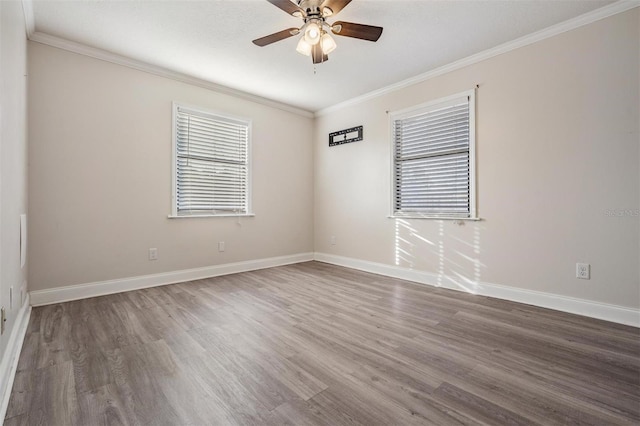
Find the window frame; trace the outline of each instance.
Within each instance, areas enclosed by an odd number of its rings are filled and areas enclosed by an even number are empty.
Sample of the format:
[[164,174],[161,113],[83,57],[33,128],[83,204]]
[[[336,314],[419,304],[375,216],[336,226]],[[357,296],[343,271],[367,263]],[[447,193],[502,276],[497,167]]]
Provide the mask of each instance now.
[[[401,110],[389,112],[390,158],[390,211],[389,218],[450,220],[463,221],[475,221],[479,220],[476,203],[477,197],[476,158],[476,89],[469,90],[409,107]],[[395,188],[396,184],[395,163],[395,152],[396,144],[394,126],[396,120],[405,119],[437,109],[464,97],[468,97],[469,107],[469,215],[465,216],[448,213],[440,215],[431,213],[412,212],[408,213],[402,213],[395,210]]]
[[[235,116],[221,112],[174,101],[172,104],[172,153],[171,157],[172,165],[171,211],[168,217],[172,219],[181,218],[225,217],[236,217],[255,216],[252,209],[252,120],[245,117]],[[177,194],[178,184],[178,179],[177,174],[178,170],[177,135],[177,127],[178,109],[189,111],[193,111],[194,113],[221,119],[222,121],[226,120],[246,123],[247,127],[247,169],[246,208],[246,212],[232,213],[227,212],[223,213],[212,213],[180,214],[178,211],[178,198]]]

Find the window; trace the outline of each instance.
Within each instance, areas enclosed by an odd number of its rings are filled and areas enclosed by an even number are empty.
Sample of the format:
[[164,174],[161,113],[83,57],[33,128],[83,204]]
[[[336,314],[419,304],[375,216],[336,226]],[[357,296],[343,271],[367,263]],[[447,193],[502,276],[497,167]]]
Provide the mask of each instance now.
[[453,218],[476,219],[475,202],[474,156],[475,134],[475,91],[470,91],[391,114],[391,122],[393,146],[393,164],[392,215],[399,217]]
[[250,209],[249,173],[250,172],[249,147],[251,123],[247,120],[224,116],[214,113],[174,104],[173,169],[173,217],[229,215],[249,215]]

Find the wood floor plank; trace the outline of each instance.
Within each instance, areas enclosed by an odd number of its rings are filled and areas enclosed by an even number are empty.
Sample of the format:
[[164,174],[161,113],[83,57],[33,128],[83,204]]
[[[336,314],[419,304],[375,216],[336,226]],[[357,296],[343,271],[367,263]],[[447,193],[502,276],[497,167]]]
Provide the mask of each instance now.
[[354,371],[352,375],[400,405],[407,408],[410,414],[420,420],[420,423],[443,425],[458,425],[475,424],[475,421],[459,412],[452,411],[447,407],[436,401],[433,395],[434,389],[415,378],[400,374],[392,370],[382,371],[365,365]]
[[10,417],[5,418],[3,424],[5,426],[28,426],[29,424],[27,423],[28,419],[28,417],[25,413],[25,415],[21,415]]
[[6,418],[24,415],[26,420],[26,416],[28,416],[28,412],[32,407],[32,399],[35,388],[37,385],[35,381],[36,377],[36,370],[22,370],[18,370],[15,375],[12,391],[7,409]]
[[191,359],[187,366],[208,390],[214,401],[221,401],[217,405],[225,418],[232,419],[231,423],[248,424],[262,424],[269,423],[271,419],[270,413],[242,382],[242,378],[236,375],[213,357],[209,356],[199,356]]
[[[208,330],[193,330],[196,337],[213,357],[230,371],[234,371],[236,376],[243,376],[243,367],[248,365],[257,368],[270,372],[275,379],[300,398],[305,400],[325,389],[326,385],[319,380],[293,364],[286,358],[278,356],[277,352],[271,352],[260,347],[259,343],[255,343],[239,334],[231,333],[223,329],[212,332]],[[252,363],[246,362],[248,358]],[[240,357],[233,354],[241,354]]]
[[640,423],[640,393],[631,394],[625,392],[611,382],[599,380],[585,380],[584,376],[566,368],[562,370],[547,368],[543,365],[539,365],[528,359],[523,359],[514,354],[497,357],[485,364],[489,367],[501,366],[509,369],[510,374],[514,377],[525,380],[531,384],[544,387],[562,395],[570,395],[575,398],[590,406],[602,408],[606,411]]
[[455,319],[440,323],[437,327],[451,331],[472,340],[490,342],[494,345],[502,347],[527,355],[544,363],[566,367],[591,377],[614,382],[622,389],[630,393],[637,390],[640,383],[639,366],[640,358],[618,353],[593,349],[570,341],[560,342],[556,339],[488,319],[458,312]]
[[478,365],[486,367],[509,371],[510,382],[521,380],[533,387],[543,388],[561,395],[570,395],[581,400],[588,405],[599,406],[612,413],[620,413],[624,417],[631,419],[637,419],[640,407],[640,394],[632,394],[626,393],[612,382],[595,380],[592,376],[588,381],[582,375],[571,369],[545,363],[528,354],[517,353],[503,348],[483,347],[469,344],[469,340],[461,340],[455,335],[435,332],[429,335],[423,335],[415,339],[417,348],[439,348],[436,350],[452,352],[458,357],[467,357],[477,360]]
[[[299,328],[306,334],[311,336],[315,340],[323,343],[330,352],[337,355],[340,358],[332,364],[325,365],[325,369],[330,371],[336,368],[335,363],[344,363],[347,365],[358,365],[361,363],[368,365],[377,370],[387,372],[393,372],[417,378],[422,382],[434,388],[440,385],[443,380],[439,377],[433,375],[429,366],[423,366],[406,359],[400,359],[401,356],[396,357],[387,352],[383,352],[383,348],[376,348],[372,346],[354,345],[354,346],[343,344],[330,337],[324,335],[312,328],[308,328],[301,326]],[[321,359],[314,359],[309,366],[319,366],[323,365]],[[304,362],[306,358],[312,358],[307,353],[306,357],[296,360],[300,363]],[[356,368],[351,368],[348,372],[353,372]],[[315,374],[322,380],[324,380],[321,375]],[[293,357],[292,360],[299,358]]]
[[640,329],[636,334],[624,336],[619,334],[613,334],[608,331],[604,331],[600,328],[581,327],[574,324],[543,316],[535,315],[527,311],[517,310],[501,313],[498,312],[490,316],[492,320],[502,322],[524,330],[537,332],[549,336],[581,344],[590,346],[596,349],[602,349],[616,353],[625,354],[635,357],[640,351]]
[[531,381],[527,378],[513,374],[511,369],[503,367],[491,367],[479,365],[462,380],[457,381],[459,386],[465,388],[473,385],[486,398],[491,399],[512,410],[522,414],[541,423],[552,422],[558,424],[566,424],[574,422],[587,425],[622,424],[629,420],[616,413],[585,402],[572,395],[556,391],[553,387]]
[[71,361],[67,361],[36,370],[34,382],[35,386],[31,389],[30,406],[26,411],[28,424],[80,424],[80,414],[78,406],[74,380],[73,369]]
[[147,344],[128,346],[121,349],[114,349],[107,352],[107,361],[121,400],[125,402],[127,410],[134,413],[136,419],[143,424],[155,423],[170,424],[176,424],[181,421],[162,391],[161,380],[163,376],[175,374],[177,367],[173,361],[168,348],[164,342],[160,341]]
[[66,335],[68,335],[70,326],[69,318],[66,312],[64,304],[44,306],[40,319],[40,329],[39,333],[40,340],[38,344],[37,361],[37,368],[42,368],[59,364],[64,363],[70,360],[68,349],[64,344]]
[[101,352],[92,356],[82,356],[73,359],[73,366],[75,386],[78,393],[82,393],[96,389],[112,383],[113,379],[107,361],[107,357]]
[[311,426],[332,425],[351,424],[336,421],[335,417],[328,416],[321,410],[314,409],[313,405],[307,401],[298,399],[289,401],[279,406],[275,411],[283,420],[282,425],[291,426]]
[[128,408],[117,388],[114,384],[110,384],[95,388],[90,391],[79,395],[79,404],[82,415],[81,422],[87,425],[123,425],[140,425],[133,413]]
[[434,393],[435,398],[452,409],[462,412],[480,422],[489,425],[535,425],[536,423],[519,414],[509,410],[497,404],[492,403],[481,397],[466,391],[448,383],[443,383]]
[[316,262],[309,262],[34,308],[28,325],[5,419],[6,425],[206,425],[414,425],[539,424],[628,425],[640,423],[640,329],[598,320],[414,283]]

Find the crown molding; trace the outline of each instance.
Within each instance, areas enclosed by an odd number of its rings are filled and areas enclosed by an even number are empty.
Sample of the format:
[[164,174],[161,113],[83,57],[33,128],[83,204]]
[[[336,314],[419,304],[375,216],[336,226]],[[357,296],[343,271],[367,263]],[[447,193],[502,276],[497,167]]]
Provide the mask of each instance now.
[[629,10],[640,6],[640,0],[619,0],[619,1],[544,29],[459,60],[424,73],[379,89],[320,110],[315,112],[315,117],[326,115],[341,109],[359,104],[368,100],[382,96],[431,79],[436,77],[526,46],[600,20]]
[[22,5],[25,21],[25,26],[27,38],[30,39],[33,34],[34,34],[35,30],[35,24],[33,8],[32,0],[23,0]]
[[[35,31],[28,37],[30,41],[39,43],[108,62],[151,74],[185,83],[246,100],[292,113],[309,118],[314,118],[314,113],[299,108],[228,87],[151,64],[104,50],[92,47],[76,42],[41,32]],[[25,0],[22,5],[30,3],[30,0]]]
[[640,0],[621,0],[590,12],[514,40],[413,77],[330,106],[313,112],[231,88],[162,67],[58,37],[36,31],[34,19],[32,0],[22,0],[28,39],[32,41],[102,60],[152,74],[233,96],[309,118],[326,115],[343,108],[359,104],[368,100],[385,95],[485,60],[563,33],[640,6]]

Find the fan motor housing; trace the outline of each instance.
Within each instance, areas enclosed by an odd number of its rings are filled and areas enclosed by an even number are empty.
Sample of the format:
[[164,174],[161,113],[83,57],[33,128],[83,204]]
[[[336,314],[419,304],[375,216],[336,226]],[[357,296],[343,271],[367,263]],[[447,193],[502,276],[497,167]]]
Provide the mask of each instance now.
[[320,5],[322,2],[322,0],[298,0],[298,5],[305,13],[307,17],[315,17],[321,15]]

